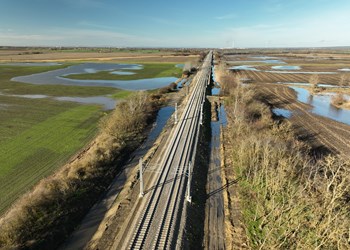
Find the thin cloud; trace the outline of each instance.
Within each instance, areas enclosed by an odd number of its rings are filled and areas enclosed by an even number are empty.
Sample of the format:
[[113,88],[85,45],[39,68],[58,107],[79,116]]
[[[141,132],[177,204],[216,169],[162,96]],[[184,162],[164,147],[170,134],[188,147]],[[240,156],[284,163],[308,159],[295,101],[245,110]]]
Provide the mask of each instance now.
[[27,46],[124,46],[136,46],[151,45],[158,41],[148,37],[137,36],[118,32],[95,29],[63,29],[57,28],[50,31],[50,33],[22,34],[4,32],[0,32],[0,45]]
[[161,18],[153,17],[149,18],[154,22],[165,25],[178,26],[180,26],[179,22],[177,22],[172,20]]
[[219,20],[234,19],[238,17],[238,16],[239,15],[235,14],[231,13],[233,14],[222,15],[224,16],[218,16],[214,18],[218,20]]

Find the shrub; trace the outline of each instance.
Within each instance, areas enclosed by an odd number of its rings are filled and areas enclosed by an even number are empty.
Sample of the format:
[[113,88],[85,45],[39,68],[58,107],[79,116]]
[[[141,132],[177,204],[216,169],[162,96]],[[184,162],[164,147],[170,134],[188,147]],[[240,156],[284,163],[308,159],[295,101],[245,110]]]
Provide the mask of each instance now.
[[338,107],[343,105],[343,104],[347,102],[347,101],[344,96],[343,94],[339,93],[338,94],[332,97],[331,102],[334,106]]
[[[273,121],[269,107],[260,101],[262,93],[250,87],[246,87],[244,93],[242,90],[237,96],[234,91],[226,100],[226,110],[229,121],[226,136],[229,141],[230,164],[227,168],[233,168],[236,174],[234,179],[239,179],[239,193],[244,223],[253,249],[349,249],[350,199],[350,161],[335,155],[319,159],[312,158],[308,154],[310,147],[306,144],[297,140],[288,121],[277,123]],[[239,99],[238,106],[238,119],[233,113],[236,95]],[[224,81],[222,84],[232,84]]]

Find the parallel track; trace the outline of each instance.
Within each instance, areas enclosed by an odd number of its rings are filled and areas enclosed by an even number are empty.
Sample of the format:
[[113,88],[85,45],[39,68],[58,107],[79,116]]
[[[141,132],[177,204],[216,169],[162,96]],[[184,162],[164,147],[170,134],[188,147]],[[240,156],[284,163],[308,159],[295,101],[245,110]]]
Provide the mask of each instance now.
[[164,154],[161,164],[161,172],[156,181],[154,191],[150,194],[145,196],[143,199],[147,199],[147,204],[143,211],[135,228],[132,236],[128,244],[128,249],[165,249],[174,248],[174,242],[176,242],[179,220],[178,216],[182,210],[185,198],[186,180],[187,180],[186,173],[189,163],[193,157],[199,133],[200,121],[200,110],[205,98],[205,93],[211,71],[212,51],[207,56],[202,67],[192,82],[192,90],[182,116],[174,129],[173,136],[168,139],[167,148]]

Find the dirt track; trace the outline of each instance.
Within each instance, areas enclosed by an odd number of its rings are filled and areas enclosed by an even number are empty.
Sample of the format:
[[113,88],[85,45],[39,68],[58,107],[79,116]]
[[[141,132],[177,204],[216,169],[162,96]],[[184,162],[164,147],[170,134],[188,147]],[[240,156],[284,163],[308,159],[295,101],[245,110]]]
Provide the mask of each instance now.
[[299,133],[303,135],[315,148],[315,153],[324,153],[328,151],[334,153],[338,153],[349,158],[350,146],[349,142],[350,140],[350,126],[339,122],[316,115],[310,112],[310,106],[302,103],[296,100],[296,93],[287,87],[283,86],[278,86],[270,84],[261,84],[259,88],[267,97],[268,101],[274,106],[284,108],[293,111],[293,114],[290,120]]

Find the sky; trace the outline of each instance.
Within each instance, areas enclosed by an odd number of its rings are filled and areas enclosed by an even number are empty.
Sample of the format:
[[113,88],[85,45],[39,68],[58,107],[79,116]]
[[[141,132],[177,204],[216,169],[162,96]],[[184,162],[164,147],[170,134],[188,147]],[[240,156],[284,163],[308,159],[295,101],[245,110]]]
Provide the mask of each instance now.
[[183,0],[172,1],[162,0],[25,0],[1,0],[0,9],[0,46],[85,46],[140,47],[206,47],[223,48],[232,47],[239,48],[262,47],[307,47],[350,46],[350,0],[344,0],[203,0],[199,1]]

